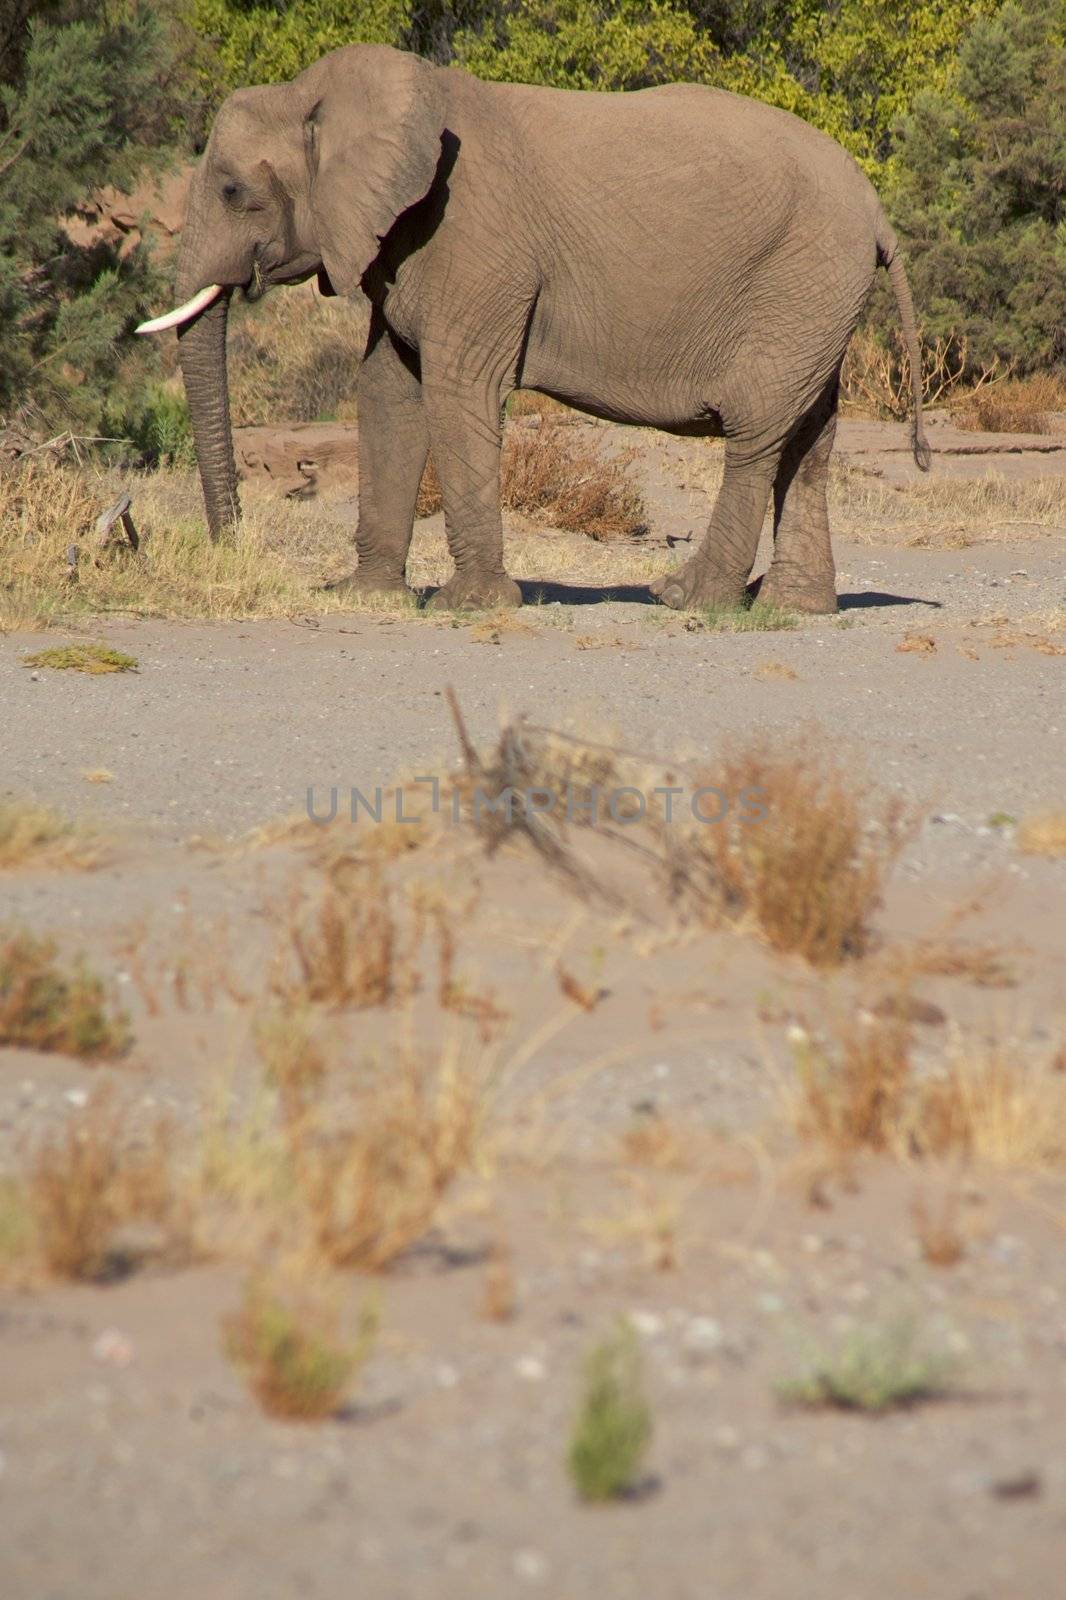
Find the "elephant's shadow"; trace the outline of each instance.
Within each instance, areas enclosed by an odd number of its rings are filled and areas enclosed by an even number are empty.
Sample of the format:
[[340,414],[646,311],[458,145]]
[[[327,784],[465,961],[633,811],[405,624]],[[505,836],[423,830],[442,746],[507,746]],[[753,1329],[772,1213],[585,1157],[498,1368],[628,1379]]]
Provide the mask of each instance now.
[[[552,604],[580,606],[614,602],[656,606],[662,604],[648,585],[588,585],[525,579],[518,581],[525,605]],[[942,609],[942,602],[914,596],[874,590],[865,590],[838,594],[838,609],[844,611],[893,606],[920,606],[932,609]],[[424,604],[437,592],[435,588],[425,588],[419,597]]]

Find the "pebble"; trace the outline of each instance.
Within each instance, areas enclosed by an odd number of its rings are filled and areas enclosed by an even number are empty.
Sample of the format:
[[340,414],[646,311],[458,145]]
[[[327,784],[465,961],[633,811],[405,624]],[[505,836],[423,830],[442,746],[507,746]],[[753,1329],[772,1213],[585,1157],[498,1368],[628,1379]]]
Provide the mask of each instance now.
[[685,1350],[692,1356],[698,1358],[713,1354],[721,1349],[725,1341],[724,1329],[717,1320],[704,1316],[693,1317],[686,1327],[682,1342]]
[[644,1338],[654,1338],[664,1330],[664,1319],[658,1314],[651,1311],[638,1309],[628,1312],[628,1319],[635,1331]]
[[546,1579],[548,1572],[548,1561],[540,1551],[533,1549],[523,1549],[516,1552],[513,1558],[513,1569],[517,1577],[525,1582],[536,1584],[542,1583]]
[[131,1340],[119,1330],[115,1328],[107,1328],[98,1335],[93,1344],[92,1349],[93,1358],[98,1362],[120,1368],[128,1367],[135,1359],[135,1348]]
[[88,1091],[83,1088],[71,1088],[65,1092],[64,1098],[68,1103],[77,1108],[84,1108],[88,1103],[89,1096]]
[[459,1372],[455,1367],[447,1363],[441,1363],[436,1367],[435,1378],[439,1387],[446,1389],[455,1388],[459,1382]]
[[533,1382],[543,1381],[547,1374],[546,1366],[540,1358],[534,1355],[528,1355],[517,1358],[514,1369],[517,1375],[526,1381]]

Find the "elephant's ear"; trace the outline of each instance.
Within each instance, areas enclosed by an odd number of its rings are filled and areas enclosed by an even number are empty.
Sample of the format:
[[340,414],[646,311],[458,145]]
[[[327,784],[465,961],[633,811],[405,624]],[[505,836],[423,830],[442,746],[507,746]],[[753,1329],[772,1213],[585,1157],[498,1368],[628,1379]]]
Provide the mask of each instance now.
[[440,71],[418,57],[386,47],[349,47],[324,61],[323,92],[305,121],[305,148],[311,176],[310,201],[319,248],[332,285],[339,294],[353,294],[396,218],[428,193],[440,159],[445,113]]

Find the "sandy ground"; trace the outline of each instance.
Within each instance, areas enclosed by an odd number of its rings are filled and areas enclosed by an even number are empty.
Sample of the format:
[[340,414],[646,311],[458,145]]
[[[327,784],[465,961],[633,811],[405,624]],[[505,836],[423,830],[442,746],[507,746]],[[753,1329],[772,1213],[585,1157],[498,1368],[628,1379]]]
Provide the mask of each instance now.
[[[639,923],[560,884],[522,844],[489,859],[458,830],[444,830],[425,871],[463,916],[462,974],[510,1013],[496,1048],[508,1063],[507,1114],[539,1151],[449,1210],[428,1242],[377,1283],[384,1329],[352,1407],[322,1425],[288,1425],[262,1417],[221,1354],[218,1319],[238,1301],[243,1272],[230,1261],[0,1296],[0,1591],[8,1600],[368,1595],[377,1600],[514,1595],[853,1600],[1016,1600],[1058,1593],[1066,1528],[1066,1192],[1060,1175],[864,1161],[846,1182],[818,1180],[783,1128],[782,1094],[793,1069],[789,1029],[819,1027],[876,991],[876,972],[825,977],[743,935]],[[115,979],[137,1032],[130,1060],[107,1068],[12,1049],[0,1051],[0,1155],[10,1171],[33,1140],[78,1114],[95,1083],[114,1080],[138,1118],[165,1108],[195,1138],[221,1082],[249,1094],[251,1000],[262,991],[288,884],[310,870],[288,841],[248,843],[249,832],[339,793],[454,768],[457,746],[443,691],[454,685],[474,740],[491,744],[503,718],[519,714],[663,757],[706,758],[731,738],[821,730],[842,757],[923,812],[876,918],[881,947],[943,932],[1001,950],[1008,987],[926,977],[918,993],[934,1009],[915,1033],[918,1065],[931,1071],[957,1039],[988,1040],[1037,1060],[1063,1046],[1066,862],[1019,853],[1012,821],[1066,805],[1066,508],[1061,529],[952,550],[837,542],[841,614],[780,632],[712,633],[651,605],[638,584],[616,599],[568,578],[511,628],[366,614],[212,625],[110,619],[87,631],[137,655],[137,675],[30,674],[19,657],[40,635],[0,639],[0,793],[36,797],[102,827],[109,848],[93,872],[6,872],[0,880],[3,921],[51,931]],[[959,1364],[951,1398],[879,1418],[785,1408],[774,1393],[812,1338],[906,1314]],[[632,1500],[598,1511],[576,1504],[562,1464],[584,1353],[621,1312],[636,1324],[656,1426],[647,1480]],[[618,1138],[648,1114],[691,1132],[705,1153],[676,1172],[627,1168]],[[452,1027],[422,998],[404,1012],[343,1019],[350,1059]],[[952,1217],[965,1251],[951,1269],[927,1264],[916,1237],[915,1202]],[[482,1316],[488,1247],[503,1239],[514,1267],[516,1313],[501,1323]],[[890,480],[905,457],[854,424],[847,452]],[[587,1015],[559,995],[559,962],[603,985],[604,999]],[[663,1270],[648,1255],[657,1207],[676,1217],[676,1260]]]

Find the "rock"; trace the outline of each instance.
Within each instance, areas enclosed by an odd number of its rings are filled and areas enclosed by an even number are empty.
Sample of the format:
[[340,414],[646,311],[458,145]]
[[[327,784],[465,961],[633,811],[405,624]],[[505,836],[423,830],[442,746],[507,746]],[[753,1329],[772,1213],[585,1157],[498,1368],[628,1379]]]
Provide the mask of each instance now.
[[518,1358],[513,1366],[517,1376],[528,1382],[538,1382],[543,1381],[547,1374],[546,1366],[540,1358],[534,1355],[527,1355]]
[[92,1349],[93,1358],[98,1362],[120,1368],[128,1367],[135,1360],[135,1349],[131,1340],[119,1330],[114,1328],[107,1328],[98,1335],[93,1344]]

